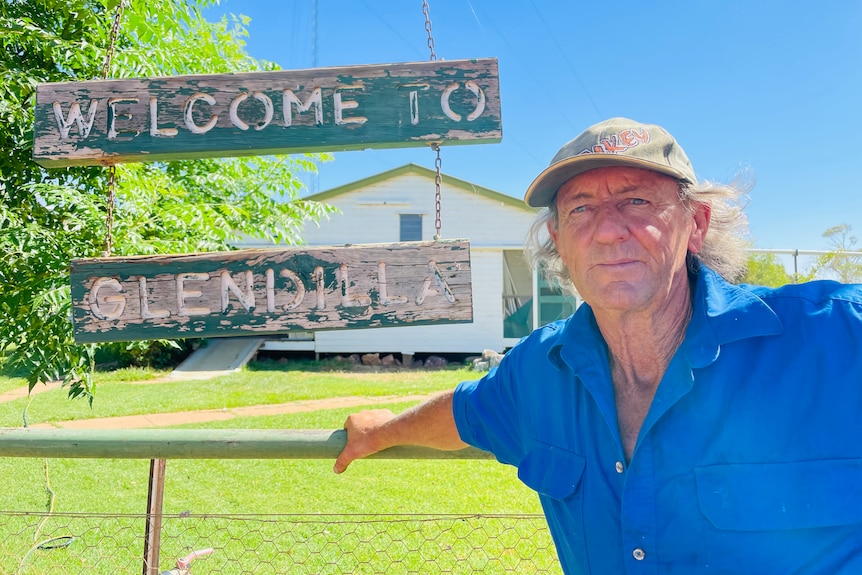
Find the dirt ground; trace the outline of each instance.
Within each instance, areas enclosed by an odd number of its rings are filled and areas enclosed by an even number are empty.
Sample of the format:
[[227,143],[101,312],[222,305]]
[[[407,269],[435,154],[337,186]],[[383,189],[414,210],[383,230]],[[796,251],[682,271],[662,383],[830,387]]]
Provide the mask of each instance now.
[[[104,429],[130,429],[164,427],[181,424],[228,420],[238,417],[263,416],[333,409],[415,401],[422,401],[432,395],[410,395],[408,396],[386,396],[364,397],[356,396],[297,401],[280,404],[249,406],[227,409],[217,409],[149,414],[80,420],[74,420],[32,425],[31,428]],[[27,386],[0,394],[0,403],[16,400],[28,396]],[[31,393],[38,394],[48,392],[61,387],[60,382],[53,382],[46,385],[37,385]]]

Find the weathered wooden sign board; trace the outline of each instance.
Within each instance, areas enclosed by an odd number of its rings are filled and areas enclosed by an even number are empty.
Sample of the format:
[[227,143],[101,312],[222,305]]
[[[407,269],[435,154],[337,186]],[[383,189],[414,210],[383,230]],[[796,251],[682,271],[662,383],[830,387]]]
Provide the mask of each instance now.
[[308,330],[472,322],[472,303],[469,243],[465,240],[444,240],[440,241],[312,248],[260,249],[213,253],[74,260],[71,265],[71,277],[75,339],[79,343],[149,339],[246,335]]
[[419,146],[435,142],[451,144],[500,142],[502,134],[497,59],[491,58],[264,72],[41,84],[37,88],[34,130],[34,160],[45,167],[55,167],[127,162]]

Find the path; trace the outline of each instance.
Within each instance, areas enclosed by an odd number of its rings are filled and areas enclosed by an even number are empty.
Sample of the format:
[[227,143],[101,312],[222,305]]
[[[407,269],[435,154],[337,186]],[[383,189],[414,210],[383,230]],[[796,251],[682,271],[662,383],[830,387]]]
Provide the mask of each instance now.
[[[30,428],[103,429],[129,429],[163,427],[185,424],[228,420],[238,417],[265,416],[343,408],[426,400],[434,394],[420,395],[354,396],[295,401],[286,403],[246,406],[231,408],[159,413],[113,417],[72,420],[29,425]],[[27,386],[0,394],[0,403],[28,397]],[[44,393],[61,387],[61,382],[52,382],[45,385],[38,385],[33,389],[32,394]]]
[[14,389],[0,394],[0,403],[3,403],[13,401],[33,395],[44,393],[62,387],[62,381],[53,381],[43,384],[38,384],[33,388],[32,393],[27,386]]

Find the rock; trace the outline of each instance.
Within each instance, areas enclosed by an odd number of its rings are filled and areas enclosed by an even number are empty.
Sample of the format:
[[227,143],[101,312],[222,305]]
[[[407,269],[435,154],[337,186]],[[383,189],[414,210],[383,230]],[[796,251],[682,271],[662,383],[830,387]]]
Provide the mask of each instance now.
[[433,355],[428,357],[425,361],[425,368],[440,368],[445,367],[449,364],[446,359],[438,356]]
[[490,365],[488,361],[483,360],[480,358],[476,358],[472,363],[472,369],[476,371],[487,371],[490,369]]
[[482,358],[485,362],[486,360],[489,364],[489,368],[497,367],[500,363],[504,355],[492,350],[487,349],[483,351]]
[[487,371],[499,365],[504,355],[492,350],[484,350],[481,357],[473,357],[469,363],[475,371]]
[[361,364],[368,366],[377,366],[381,365],[381,361],[380,357],[378,353],[371,354],[365,354],[361,356]]

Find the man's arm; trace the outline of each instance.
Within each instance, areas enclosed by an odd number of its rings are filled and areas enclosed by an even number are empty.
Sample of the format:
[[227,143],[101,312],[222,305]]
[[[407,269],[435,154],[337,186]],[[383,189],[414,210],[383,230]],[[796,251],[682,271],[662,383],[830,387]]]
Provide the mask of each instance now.
[[396,416],[387,409],[363,411],[350,415],[344,425],[348,435],[347,442],[344,449],[338,457],[334,466],[334,473],[342,473],[353,461],[397,445],[415,445],[445,450],[457,450],[468,446],[460,438],[454,419],[452,402],[454,391],[448,391],[434,397]]

